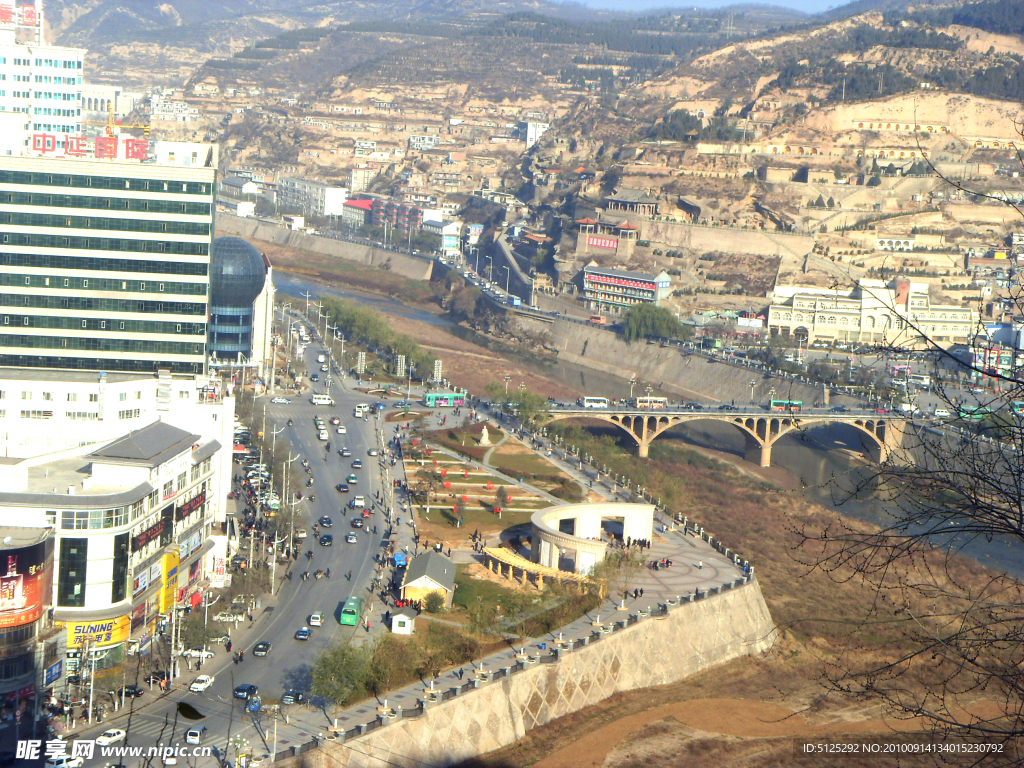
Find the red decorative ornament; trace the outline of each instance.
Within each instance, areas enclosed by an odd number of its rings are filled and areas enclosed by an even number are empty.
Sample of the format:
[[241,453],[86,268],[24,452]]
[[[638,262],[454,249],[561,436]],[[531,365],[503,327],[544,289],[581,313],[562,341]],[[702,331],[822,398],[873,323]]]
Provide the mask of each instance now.
[[452,484],[451,483],[450,481],[445,481],[444,484],[444,488],[446,489],[450,489]]
[[464,502],[468,502],[470,500],[469,499],[468,495],[465,495],[465,494],[461,496],[461,500]]
[[441,472],[442,477],[446,477],[447,475],[447,469],[442,469]]
[[493,483],[492,481],[488,481],[486,485],[487,489],[493,489]]

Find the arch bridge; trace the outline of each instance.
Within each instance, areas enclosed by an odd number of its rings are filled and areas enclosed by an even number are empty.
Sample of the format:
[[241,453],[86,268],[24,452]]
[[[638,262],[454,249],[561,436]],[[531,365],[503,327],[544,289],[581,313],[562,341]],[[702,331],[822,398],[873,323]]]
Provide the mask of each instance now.
[[773,445],[785,435],[823,424],[840,423],[849,425],[865,436],[865,454],[877,464],[886,461],[892,451],[901,447],[905,428],[905,420],[897,414],[881,414],[874,412],[834,412],[830,411],[793,413],[779,412],[767,412],[762,409],[742,409],[731,411],[659,410],[572,408],[559,408],[551,411],[545,423],[576,418],[585,418],[603,421],[616,425],[632,437],[637,444],[639,457],[647,457],[650,444],[656,437],[672,427],[685,422],[707,420],[729,423],[739,430],[745,438],[745,459],[764,467],[770,466]]

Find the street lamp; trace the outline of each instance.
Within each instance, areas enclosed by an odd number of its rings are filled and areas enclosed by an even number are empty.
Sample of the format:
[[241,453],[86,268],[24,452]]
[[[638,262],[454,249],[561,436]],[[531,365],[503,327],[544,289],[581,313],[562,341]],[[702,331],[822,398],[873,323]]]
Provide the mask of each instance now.
[[506,294],[509,293],[510,275],[510,270],[508,266],[504,266],[500,268],[506,270]]
[[750,382],[751,392],[751,396],[750,400],[751,406],[755,404],[754,392],[756,385],[756,380],[752,379]]
[[484,256],[488,263],[487,267],[488,275],[488,281],[491,281],[492,277],[492,268],[493,264],[491,256]]
[[636,377],[634,376],[629,379],[630,391],[629,397],[632,401],[633,395],[633,389],[637,381]]
[[507,375],[504,377],[505,387],[505,393],[507,396],[508,392],[508,387],[511,379],[511,375]]

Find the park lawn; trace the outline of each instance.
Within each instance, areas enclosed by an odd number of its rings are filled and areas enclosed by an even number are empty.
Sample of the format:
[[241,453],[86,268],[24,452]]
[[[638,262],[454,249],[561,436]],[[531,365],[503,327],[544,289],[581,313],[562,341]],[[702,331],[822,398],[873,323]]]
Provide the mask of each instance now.
[[[480,462],[489,450],[491,446],[480,446],[479,441],[482,430],[485,424],[481,422],[467,428],[457,427],[435,430],[427,433],[426,438],[430,441],[441,445],[453,451],[470,457]],[[499,429],[491,427],[488,432],[491,443],[496,443],[503,438],[503,434]]]
[[533,453],[505,453],[499,448],[491,457],[490,464],[501,471],[511,476],[540,475],[561,475],[560,471],[542,458]]
[[517,590],[507,588],[488,580],[472,578],[468,572],[468,568],[464,563],[456,566],[455,589],[453,597],[453,606],[465,609],[479,601],[489,604],[494,603],[500,604],[503,600],[508,604],[517,593]]

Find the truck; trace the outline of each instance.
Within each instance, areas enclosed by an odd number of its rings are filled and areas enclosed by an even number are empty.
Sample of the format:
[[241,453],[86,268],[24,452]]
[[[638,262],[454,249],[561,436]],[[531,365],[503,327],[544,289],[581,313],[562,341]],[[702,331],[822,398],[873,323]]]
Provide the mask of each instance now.
[[602,315],[592,315],[589,319],[590,324],[605,326],[603,325],[607,325],[607,318]]
[[900,413],[909,414],[915,414],[920,412],[919,407],[915,404],[907,402],[900,402],[898,408]]

